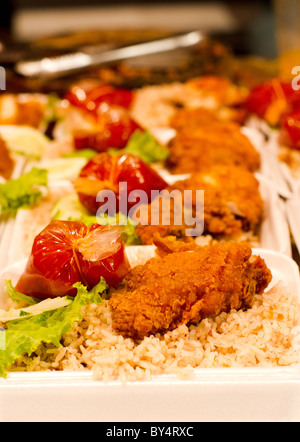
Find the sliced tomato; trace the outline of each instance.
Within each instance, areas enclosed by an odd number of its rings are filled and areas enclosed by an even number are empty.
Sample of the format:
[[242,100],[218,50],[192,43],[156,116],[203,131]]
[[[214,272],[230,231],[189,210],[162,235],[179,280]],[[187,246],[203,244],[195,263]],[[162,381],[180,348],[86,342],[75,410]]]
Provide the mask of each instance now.
[[286,83],[275,78],[260,85],[253,88],[248,97],[245,104],[246,108],[251,112],[254,113],[260,117],[266,119],[271,125],[278,125],[281,118],[284,113],[300,105],[300,92],[293,90],[291,83]]
[[97,110],[100,105],[104,103],[110,105],[114,105],[129,109],[134,98],[134,92],[128,89],[122,88],[116,88],[110,85],[93,80],[82,81],[71,86],[70,90],[66,93],[66,99],[73,105],[92,112]]
[[142,130],[139,124],[134,121],[130,114],[129,109],[134,98],[134,94],[131,90],[123,88],[116,88],[110,85],[93,80],[78,82],[72,86],[66,95],[66,97],[71,104],[80,109],[83,114],[87,116],[89,123],[94,122],[89,129],[76,128],[73,132],[74,141],[74,145],[77,150],[86,149],[92,149],[99,152],[105,151],[109,148],[121,149],[125,147],[130,137],[137,129]]
[[111,107],[98,114],[95,126],[92,130],[75,130],[73,133],[75,150],[92,149],[98,152],[105,152],[110,148],[121,149],[125,147],[133,133],[137,130],[141,130],[140,126],[132,119],[127,111],[121,108]]
[[[75,186],[78,192],[79,198],[84,207],[92,214],[96,214],[98,209],[107,202],[98,202],[96,199],[98,192],[108,190],[112,191],[116,197],[116,206],[112,207],[112,211],[121,212],[127,215],[129,210],[139,202],[137,201],[129,202],[129,194],[134,198],[134,192],[140,190],[146,193],[149,203],[151,200],[151,191],[156,190],[160,191],[166,188],[167,184],[163,178],[152,168],[138,157],[131,154],[109,154],[108,152],[99,154],[92,158],[86,166],[82,170],[80,174],[79,179],[75,181]],[[127,188],[124,192],[127,209],[125,213],[122,204],[120,204],[120,193],[119,184],[121,183],[126,184]]]
[[89,229],[84,223],[77,221],[52,221],[35,239],[26,267],[17,284],[16,289],[22,293],[41,299],[52,298],[60,296],[75,296],[77,291],[73,286],[76,282],[80,282],[90,289],[94,287],[103,276],[109,286],[115,287],[123,280],[129,270],[129,266],[124,247],[117,229],[113,227],[94,225]]
[[255,87],[251,91],[246,101],[246,106],[249,111],[256,114],[260,117],[263,118],[268,108],[272,102],[276,99],[276,95],[273,87],[271,83],[265,83]]
[[280,132],[280,142],[292,148],[296,149],[300,149],[300,108],[291,112],[286,113],[281,119]]
[[92,149],[98,152],[105,152],[110,148],[121,149],[125,147],[133,133],[137,130],[142,130],[140,126],[132,119],[128,111],[120,107],[109,106],[101,108],[95,116],[95,124],[92,130],[84,130],[80,129],[73,131],[74,145],[77,150],[86,149]]

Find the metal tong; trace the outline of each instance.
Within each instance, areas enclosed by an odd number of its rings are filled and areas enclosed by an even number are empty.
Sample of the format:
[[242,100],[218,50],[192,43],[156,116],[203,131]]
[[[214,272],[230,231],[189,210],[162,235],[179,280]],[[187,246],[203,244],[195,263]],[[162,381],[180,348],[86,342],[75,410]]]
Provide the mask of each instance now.
[[205,39],[204,33],[198,31],[194,31],[184,34],[137,44],[126,46],[104,51],[93,51],[89,53],[83,50],[53,57],[46,57],[39,60],[23,60],[15,64],[15,71],[20,75],[29,78],[37,78],[58,77],[68,75],[80,70],[120,61],[127,59],[170,51],[178,49],[191,47],[196,45]]

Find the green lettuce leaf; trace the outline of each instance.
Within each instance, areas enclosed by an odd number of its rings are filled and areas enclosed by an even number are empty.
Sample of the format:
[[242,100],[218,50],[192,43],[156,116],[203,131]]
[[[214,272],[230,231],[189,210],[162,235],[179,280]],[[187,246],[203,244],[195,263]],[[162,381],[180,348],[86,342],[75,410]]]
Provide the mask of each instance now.
[[33,168],[32,170],[16,179],[7,181],[6,183],[0,185],[0,213],[3,218],[14,217],[19,209],[32,207],[35,204],[41,199],[42,195],[41,187],[47,187],[47,171],[44,169]]
[[5,348],[0,351],[0,376],[7,377],[7,369],[18,359],[24,354],[32,355],[42,343],[48,344],[52,344],[57,347],[61,346],[60,342],[63,335],[70,331],[74,323],[80,321],[82,317],[81,311],[84,306],[91,303],[100,303],[102,299],[100,295],[104,293],[108,287],[103,277],[98,285],[89,292],[80,282],[74,285],[77,289],[77,294],[75,298],[69,298],[71,301],[68,305],[54,310],[44,312],[38,315],[27,317],[27,315],[23,316],[16,320],[8,322],[5,327],[5,331],[1,331],[1,336],[5,335]]
[[35,316],[39,315],[48,311],[55,310],[59,308],[64,307],[70,304],[72,298],[68,297],[57,297],[55,298],[49,298],[39,302],[30,306],[24,307],[18,309],[12,308],[8,310],[4,310],[0,309],[0,323],[7,323],[18,319],[24,316]]
[[110,152],[113,153],[120,153],[124,152],[132,154],[137,156],[141,158],[144,162],[149,163],[153,163],[166,160],[169,155],[169,150],[165,147],[158,143],[156,139],[155,139],[148,130],[144,132],[137,130],[130,138],[125,148],[121,150],[117,150],[111,149]]
[[59,198],[53,206],[51,212],[51,218],[55,220],[63,220],[67,221],[74,220],[81,220],[82,217],[88,217],[88,212],[81,203],[77,194],[78,193],[73,193]]
[[47,170],[49,183],[54,181],[67,180],[72,180],[78,177],[82,169],[87,163],[86,159],[81,157],[67,158],[62,158],[58,157],[60,158],[46,159],[36,163],[35,164],[36,167]]
[[75,152],[70,153],[66,154],[63,155],[64,158],[79,158],[83,157],[84,158],[88,161],[92,159],[94,156],[98,154],[98,152],[94,150],[90,149],[82,149]]
[[24,294],[17,291],[13,286],[11,281],[7,279],[6,284],[6,290],[8,295],[12,300],[13,302],[18,303],[22,302],[25,305],[31,306],[37,304],[38,301],[39,303],[39,300],[33,297],[25,295]]
[[50,141],[48,137],[43,134],[40,130],[27,126],[17,126],[11,125],[9,126],[0,126],[0,132],[1,136],[6,143],[10,151],[23,155],[28,158],[33,159],[40,160],[49,146]]

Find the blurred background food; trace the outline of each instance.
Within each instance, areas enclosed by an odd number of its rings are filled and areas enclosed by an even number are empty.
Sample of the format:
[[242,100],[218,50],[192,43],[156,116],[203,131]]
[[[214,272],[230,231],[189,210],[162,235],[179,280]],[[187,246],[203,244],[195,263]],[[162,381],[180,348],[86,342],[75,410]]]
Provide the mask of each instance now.
[[275,75],[277,71],[276,58],[278,54],[276,41],[274,3],[270,0],[235,1],[205,1],[197,0],[162,2],[157,1],[119,0],[108,1],[100,0],[43,0],[5,0],[6,4],[0,14],[1,40],[0,65],[8,68],[7,87],[10,91],[54,90],[58,92],[65,89],[72,79],[68,78],[44,82],[34,81],[16,77],[12,68],[13,64],[20,59],[58,54],[95,44],[105,49],[120,45],[138,42],[182,32],[198,29],[202,30],[210,37],[209,41],[201,44],[191,50],[183,50],[170,54],[142,57],[89,72],[90,76],[96,76],[115,84],[136,87],[146,84],[184,80],[200,74],[210,73],[227,75],[237,81],[251,86]]

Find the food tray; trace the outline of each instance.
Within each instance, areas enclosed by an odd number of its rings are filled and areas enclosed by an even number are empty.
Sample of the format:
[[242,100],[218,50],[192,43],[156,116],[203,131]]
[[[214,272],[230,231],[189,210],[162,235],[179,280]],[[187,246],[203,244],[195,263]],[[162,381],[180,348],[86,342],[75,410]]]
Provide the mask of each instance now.
[[276,251],[284,254],[290,257],[292,256],[289,228],[284,208],[284,203],[283,203],[274,189],[272,183],[269,179],[262,175],[257,174],[257,178],[260,183],[260,192],[264,201],[264,205],[265,217],[261,225],[259,238],[261,247],[265,249]]
[[[274,129],[270,127],[264,122],[260,122],[257,120],[253,120],[256,121],[256,126],[261,128],[261,130],[267,138],[266,149],[266,160],[269,159],[269,163],[266,161],[266,175],[271,177],[277,185],[280,194],[286,198],[291,198],[299,194],[300,186],[300,176],[299,165],[296,166],[295,170],[279,158],[282,151],[279,138],[280,134],[278,129]],[[287,153],[290,149],[291,153],[297,156],[297,163],[300,163],[300,155],[298,150],[286,147]]]
[[258,132],[263,136],[264,142],[262,140],[260,152],[262,160],[262,164],[261,173],[272,181],[278,194],[284,198],[291,198],[293,194],[293,185],[291,185],[294,180],[293,179],[290,171],[286,169],[286,165],[280,161],[278,157],[279,153],[278,132],[277,130],[271,128],[265,121],[253,116],[248,120],[245,128],[251,132],[254,131]]
[[[23,172],[26,162],[25,158],[23,156],[15,155],[14,156],[15,166],[12,174],[11,179],[15,179],[19,177]],[[4,233],[6,229],[8,223],[3,221],[0,221],[0,250],[2,250],[2,245],[1,245],[4,238]]]
[[[269,368],[248,368],[196,369],[194,378],[189,380],[181,380],[172,375],[156,376],[150,381],[122,383],[118,381],[103,382],[93,380],[92,372],[64,372],[10,373],[7,379],[0,379],[0,421],[44,422],[46,416],[48,421],[158,422],[261,421],[298,421],[300,417],[300,366]],[[278,186],[274,189],[273,163],[269,166],[271,148],[265,148],[268,144],[265,140],[263,133],[254,128],[243,128],[243,132],[247,135],[261,154],[262,166],[257,176],[264,202],[265,218],[261,226],[259,237],[261,248],[252,251],[265,259],[273,274],[272,285],[279,281],[284,282],[288,290],[300,296],[299,270],[295,262],[290,259],[291,253],[289,230],[283,204],[278,195],[289,196],[289,190],[285,180],[277,182]],[[20,210],[15,220],[11,220],[5,227],[0,248],[0,295],[0,307],[5,308],[5,298],[4,281],[10,278],[14,284],[27,263],[28,250],[24,247],[24,224],[32,215],[31,210]],[[152,247],[143,246],[126,248],[132,265],[154,256],[156,250]],[[50,187],[63,192],[73,191],[69,181],[57,181],[56,174],[50,181]],[[171,184],[180,178],[160,170]],[[168,136],[172,135],[170,131],[161,140],[167,142]]]
[[300,215],[300,199],[299,197],[295,197],[285,202],[285,208],[292,236],[295,244],[300,254],[300,227],[299,223]]
[[271,163],[274,167],[274,175],[281,184],[283,190],[284,188],[283,180],[285,182],[287,191],[285,191],[285,195],[282,191],[282,196],[288,199],[293,197],[297,191],[300,185],[300,179],[295,175],[290,167],[283,161],[281,161],[279,157],[281,152],[280,144],[278,139],[279,135],[278,130],[271,130],[269,138],[268,145],[270,152],[269,156],[271,159]]
[[[289,165],[279,159],[280,149],[279,134],[278,130],[272,128],[265,122],[256,117],[252,117],[248,122],[250,129],[256,129],[262,132],[266,138],[265,150],[266,161],[262,162],[265,165],[264,176],[269,177],[272,182],[275,183],[275,187],[279,195],[283,197],[281,201],[282,211],[285,212],[294,243],[300,252],[300,230],[299,226],[300,208],[300,181],[299,170],[296,174]],[[291,152],[298,156],[300,152],[293,150]]]
[[[11,219],[5,224],[0,245],[0,269],[27,256],[25,242],[26,244],[25,235],[26,235],[25,222],[30,230],[29,236],[30,235],[36,236],[51,220],[50,213],[46,215],[46,221],[43,214],[41,213],[43,219],[37,219],[37,217],[32,215],[31,209],[20,209],[17,214],[15,219]],[[73,187],[69,181],[56,181],[58,182],[48,184],[50,191],[57,195],[58,198],[67,194],[68,193],[73,191]]]
[[[0,421],[5,422],[43,422],[47,415],[47,421],[94,422],[214,422],[222,421],[233,422],[295,422],[300,420],[300,368],[298,364],[290,367],[272,368],[245,368],[197,369],[192,380],[181,380],[171,375],[157,376],[148,381],[122,383],[118,381],[102,382],[93,380],[91,372],[58,372],[12,373],[5,379],[0,379]],[[264,258],[273,275],[271,285],[281,280],[288,290],[298,294],[300,301],[300,285],[298,268],[293,260],[276,252],[254,248],[253,253]],[[3,288],[3,281],[8,277],[17,276],[20,271],[20,264],[16,264],[0,274],[0,284]],[[153,248],[142,247],[149,257],[153,255]],[[137,248],[130,248],[129,253],[136,257]]]

